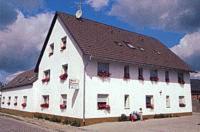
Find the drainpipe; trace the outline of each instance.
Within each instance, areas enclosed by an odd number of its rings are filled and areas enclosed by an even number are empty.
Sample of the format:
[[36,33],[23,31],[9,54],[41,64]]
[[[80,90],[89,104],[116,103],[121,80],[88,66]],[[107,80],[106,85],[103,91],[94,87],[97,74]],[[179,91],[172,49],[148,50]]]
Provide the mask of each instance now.
[[[87,57],[85,57],[86,59],[85,58],[86,62],[84,65],[84,70],[83,83],[83,124],[85,127],[85,91],[86,87],[85,89],[86,85],[86,70],[88,63]],[[90,59],[91,61],[91,57],[90,55]]]

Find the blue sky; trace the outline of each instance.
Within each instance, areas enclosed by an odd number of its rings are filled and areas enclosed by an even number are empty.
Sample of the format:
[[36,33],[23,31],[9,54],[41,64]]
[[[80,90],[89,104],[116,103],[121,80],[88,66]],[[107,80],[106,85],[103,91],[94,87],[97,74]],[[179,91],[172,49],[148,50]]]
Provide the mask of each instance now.
[[[200,0],[148,0],[84,0],[82,2],[83,17],[107,24],[119,27],[131,31],[147,35],[158,39],[191,66],[195,71],[200,71],[200,12],[199,14],[200,6]],[[74,14],[78,8],[78,4],[81,0],[8,0],[10,1],[0,0],[0,74],[0,81],[4,81],[9,80],[12,75],[28,69],[34,68],[36,62],[53,16],[56,10],[72,14]],[[200,77],[199,73],[192,76],[195,77]]]

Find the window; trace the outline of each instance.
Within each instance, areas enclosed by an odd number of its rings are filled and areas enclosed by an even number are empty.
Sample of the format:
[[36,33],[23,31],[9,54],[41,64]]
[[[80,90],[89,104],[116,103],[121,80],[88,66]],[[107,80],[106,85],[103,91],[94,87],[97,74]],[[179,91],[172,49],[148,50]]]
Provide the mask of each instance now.
[[127,65],[125,66],[124,67],[124,79],[130,79],[129,68],[129,66]]
[[60,109],[66,109],[67,105],[67,94],[62,94],[61,96],[61,100]]
[[185,103],[185,97],[183,96],[179,96],[179,107],[185,107],[186,106]]
[[107,63],[102,63],[98,62],[98,70],[97,68],[98,72],[97,70],[97,75],[101,77],[109,77],[110,76],[109,69],[109,64]]
[[178,74],[178,83],[183,84],[185,84],[184,78],[184,74],[180,72]]
[[125,95],[124,98],[124,107],[125,109],[129,109],[130,107],[129,99],[129,95]]
[[54,51],[54,43],[52,43],[51,45],[50,43],[49,52],[49,56],[53,55]]
[[66,64],[62,66],[62,69],[60,77],[61,80],[66,80],[68,76],[67,72],[68,68],[68,65]]
[[17,102],[18,96],[15,96],[14,101],[14,106],[17,106]]
[[171,81],[169,79],[169,71],[165,71],[165,81],[167,82]]
[[3,97],[2,100],[2,104],[6,103],[5,102],[5,97]]
[[43,108],[48,108],[49,106],[49,95],[43,95],[42,98],[42,104],[40,106]]
[[67,37],[66,35],[65,37],[61,38],[61,50],[62,52],[65,48],[66,50]]
[[154,109],[153,96],[154,95],[147,95],[146,98],[146,108]]
[[159,80],[158,77],[158,71],[156,70],[151,70],[150,73],[150,80],[153,81],[158,81]]
[[170,97],[168,96],[166,96],[166,108],[170,108]]
[[98,110],[110,110],[110,107],[108,101],[109,101],[108,98],[108,94],[98,94],[97,97],[97,104]]
[[42,80],[43,84],[44,82],[48,82],[50,79],[50,70],[46,70],[46,72],[45,70],[43,76],[44,76]]
[[138,79],[140,80],[144,80],[143,73],[143,68],[138,68]]
[[11,99],[11,97],[9,95],[7,105],[10,105]]
[[23,96],[22,104],[21,104],[24,109],[27,105],[27,96]]

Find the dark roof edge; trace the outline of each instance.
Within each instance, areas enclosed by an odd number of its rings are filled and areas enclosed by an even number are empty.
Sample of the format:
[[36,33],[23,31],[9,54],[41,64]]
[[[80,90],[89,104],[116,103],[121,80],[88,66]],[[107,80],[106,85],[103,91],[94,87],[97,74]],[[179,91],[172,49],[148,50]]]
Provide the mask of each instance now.
[[2,91],[10,89],[22,87],[26,86],[33,85],[34,81],[33,83],[29,83],[22,85],[15,86],[9,87],[4,87],[0,90]]
[[39,65],[42,58],[44,52],[47,44],[49,40],[51,34],[56,21],[58,14],[58,12],[56,12],[51,23],[50,27],[45,40],[41,51],[37,62],[35,67],[34,72],[38,73]]

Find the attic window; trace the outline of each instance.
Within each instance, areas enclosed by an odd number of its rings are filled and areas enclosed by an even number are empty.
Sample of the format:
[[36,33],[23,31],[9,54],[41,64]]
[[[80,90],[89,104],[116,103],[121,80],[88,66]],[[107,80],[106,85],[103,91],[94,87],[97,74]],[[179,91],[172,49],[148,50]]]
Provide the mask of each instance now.
[[121,42],[115,41],[113,42],[118,46],[123,46]]
[[66,35],[65,37],[61,38],[61,51],[65,49],[66,49],[67,37]]
[[161,54],[158,50],[154,50],[154,54],[156,54],[160,55]]
[[136,47],[134,47],[131,43],[127,41],[123,41],[127,46],[128,47],[132,49],[136,49]]
[[54,43],[52,43],[51,45],[50,43],[49,52],[49,56],[53,55],[54,49]]
[[140,48],[141,51],[144,51],[144,48]]

